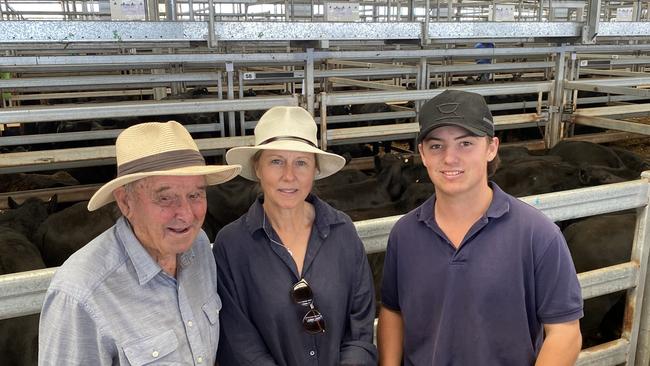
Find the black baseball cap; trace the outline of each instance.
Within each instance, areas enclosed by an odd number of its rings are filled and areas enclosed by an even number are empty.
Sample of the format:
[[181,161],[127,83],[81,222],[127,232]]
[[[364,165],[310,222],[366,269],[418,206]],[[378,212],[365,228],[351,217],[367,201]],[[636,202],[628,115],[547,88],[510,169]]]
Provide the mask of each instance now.
[[426,102],[422,107],[419,113],[420,132],[418,136],[418,143],[422,142],[429,132],[436,128],[443,126],[453,125],[461,127],[478,136],[487,136],[494,137],[494,124],[492,115],[484,99],[481,95],[475,93],[457,90],[445,90],[445,91]]

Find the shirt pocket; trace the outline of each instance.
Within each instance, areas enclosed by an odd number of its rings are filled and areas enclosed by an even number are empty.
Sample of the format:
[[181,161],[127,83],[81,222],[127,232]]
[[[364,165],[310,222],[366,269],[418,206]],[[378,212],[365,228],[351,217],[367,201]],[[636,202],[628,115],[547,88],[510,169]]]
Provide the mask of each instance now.
[[130,364],[134,366],[153,364],[161,364],[161,362],[165,362],[163,358],[175,351],[178,347],[178,340],[173,330],[167,330],[161,334],[137,340],[129,343],[129,345],[124,347],[124,352]]
[[210,345],[210,349],[216,353],[217,348],[219,340],[219,312],[222,307],[222,304],[220,299],[217,294],[216,296],[212,298],[206,303],[201,307],[206,317],[209,324],[208,329]]
[[217,296],[216,296],[203,305],[202,309],[211,325],[215,326],[218,322],[219,312],[222,307],[221,299]]

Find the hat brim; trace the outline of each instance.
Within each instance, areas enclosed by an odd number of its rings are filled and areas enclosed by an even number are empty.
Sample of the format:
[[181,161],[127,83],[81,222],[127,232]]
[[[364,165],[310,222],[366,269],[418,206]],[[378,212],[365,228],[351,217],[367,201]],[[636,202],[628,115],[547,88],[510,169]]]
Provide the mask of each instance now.
[[437,128],[445,126],[457,126],[462,128],[468,131],[474,135],[481,137],[490,135],[486,132],[467,125],[462,121],[442,121],[444,122],[437,123],[429,126],[425,129],[420,132],[417,139],[418,143],[421,143],[431,131]]
[[346,162],[344,158],[338,155],[326,152],[310,145],[301,142],[290,140],[278,140],[259,146],[241,147],[237,147],[229,149],[226,154],[226,162],[229,164],[237,164],[243,166],[240,175],[245,178],[254,181],[259,181],[251,160],[254,154],[261,150],[278,150],[314,153],[318,161],[318,171],[314,179],[317,180],[327,177],[337,172],[345,166]]
[[89,211],[93,211],[115,200],[112,192],[117,188],[134,181],[152,176],[205,176],[207,185],[213,185],[223,183],[235,177],[239,174],[241,167],[236,165],[207,165],[205,166],[192,166],[160,171],[146,172],[130,174],[115,178],[102,186],[92,197],[87,206]]

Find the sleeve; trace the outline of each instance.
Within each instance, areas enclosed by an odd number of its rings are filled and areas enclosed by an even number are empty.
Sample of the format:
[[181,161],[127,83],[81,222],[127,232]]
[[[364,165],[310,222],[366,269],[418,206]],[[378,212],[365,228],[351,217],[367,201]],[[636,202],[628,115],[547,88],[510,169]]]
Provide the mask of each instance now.
[[394,227],[389,236],[384,262],[381,289],[381,300],[382,306],[395,311],[400,311],[399,300],[399,296],[397,286],[397,264],[396,241],[394,235]]
[[542,323],[547,324],[562,323],[579,319],[583,316],[583,304],[580,286],[572,259],[565,240],[561,233],[557,229],[556,233],[535,263],[535,283],[537,315]]
[[352,223],[350,223],[358,247],[356,273],[354,284],[355,288],[348,318],[348,325],[341,344],[340,365],[377,365],[377,352],[376,347],[373,342],[375,311],[375,306],[374,287],[372,275],[363,244],[356,233]]
[[217,360],[220,365],[265,366],[277,365],[256,328],[250,321],[237,299],[237,290],[226,251],[224,247],[222,235],[217,235],[213,249],[217,267],[217,281],[218,293],[222,302],[222,308],[220,314],[220,338],[217,353]]
[[92,313],[82,304],[67,294],[55,290],[51,290],[47,292],[40,318],[39,331],[39,342],[38,365],[42,366],[51,365],[113,365],[114,349],[102,334]]

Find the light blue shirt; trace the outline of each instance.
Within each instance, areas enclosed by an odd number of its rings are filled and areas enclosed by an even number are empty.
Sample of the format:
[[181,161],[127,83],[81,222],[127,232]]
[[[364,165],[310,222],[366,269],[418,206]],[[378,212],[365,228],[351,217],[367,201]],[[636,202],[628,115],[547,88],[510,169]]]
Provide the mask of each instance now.
[[68,259],[56,273],[46,294],[40,320],[39,343],[39,365],[136,365],[155,364],[214,365],[219,335],[218,317],[221,303],[216,291],[217,281],[215,264],[206,234],[201,231],[190,250],[177,256],[177,278],[167,275],[138,241],[127,221],[122,216],[115,225],[100,235]]

